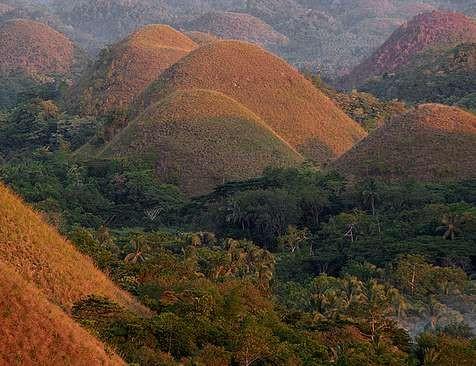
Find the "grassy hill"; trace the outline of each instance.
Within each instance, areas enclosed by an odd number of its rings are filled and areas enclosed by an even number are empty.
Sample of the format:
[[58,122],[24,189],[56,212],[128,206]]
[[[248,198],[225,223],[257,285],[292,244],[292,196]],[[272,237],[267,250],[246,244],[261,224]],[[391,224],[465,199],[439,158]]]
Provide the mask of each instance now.
[[414,56],[427,49],[433,47],[444,47],[453,46],[465,42],[472,42],[476,41],[476,20],[469,18],[462,14],[443,11],[435,11],[427,13],[421,14],[417,16],[397,29],[383,45],[375,51],[373,55],[355,68],[351,73],[344,78],[344,85],[348,87],[352,87],[360,84],[368,79],[387,73],[391,73],[408,64]]
[[209,90],[195,89],[175,92],[150,107],[133,122],[114,140],[106,148],[100,157],[122,157],[130,159],[150,159],[161,180],[177,183],[183,191],[190,195],[209,193],[214,187],[227,181],[242,180],[260,175],[266,167],[285,167],[298,165],[304,160],[298,153],[271,130],[258,116],[236,101],[221,93]]
[[424,181],[446,181],[472,179],[476,178],[476,162],[474,158],[476,154],[476,116],[458,108],[435,104],[424,104],[398,117],[387,123],[335,162],[332,167],[345,175],[366,176],[380,177],[391,180],[403,180],[414,179]]
[[20,72],[40,78],[54,74],[67,74],[72,71],[74,60],[74,45],[68,38],[46,25],[34,21],[18,19],[5,22],[0,25],[0,38],[2,41],[0,44],[0,74],[6,74]]
[[214,34],[220,38],[241,40],[257,44],[264,47],[272,49],[284,45],[289,41],[287,37],[273,29],[270,25],[258,18],[248,14],[231,12],[211,12],[184,24],[184,28],[190,30]]
[[219,41],[202,47],[192,52],[170,68],[155,82],[147,90],[135,104],[135,113],[139,112],[177,90],[201,88],[220,92],[234,99],[258,115],[272,130],[309,159],[324,162],[334,158],[345,152],[366,135],[365,131],[336,106],[330,99],[317,89],[296,70],[281,59],[254,45],[237,41]]
[[70,243],[44,222],[40,216],[28,207],[5,186],[0,185],[0,242],[2,246],[0,253],[0,260],[6,263],[16,270],[24,280],[35,285],[51,302],[65,309],[69,309],[75,302],[89,295],[95,294],[104,296],[135,311],[146,312],[145,308],[140,305],[128,294],[117,287],[103,274],[96,268],[91,260],[77,251]]
[[476,79],[476,43],[468,43],[449,48],[433,48],[417,55],[405,66],[393,73],[382,77],[374,78],[363,84],[361,88],[386,99],[401,99],[412,103],[433,102],[448,104],[461,104],[468,108],[476,110],[476,100],[472,103],[467,104],[463,101],[476,93],[476,83],[470,81]]
[[210,43],[214,42],[219,40],[220,39],[216,36],[212,34],[204,32],[196,31],[188,31],[184,33],[196,43],[201,46]]
[[77,324],[58,307],[48,301],[45,294],[30,284],[11,267],[0,261],[0,320],[2,325],[0,329],[0,364],[5,365],[105,365],[124,365],[123,361],[116,356],[109,350],[105,350],[104,346],[85,330]]
[[197,47],[196,43],[183,34],[166,25],[148,25],[138,30],[122,41],[103,51],[99,59],[85,74],[73,90],[71,100],[72,104],[79,102],[79,109],[83,114],[98,115],[126,109],[135,96],[139,94],[168,67]]

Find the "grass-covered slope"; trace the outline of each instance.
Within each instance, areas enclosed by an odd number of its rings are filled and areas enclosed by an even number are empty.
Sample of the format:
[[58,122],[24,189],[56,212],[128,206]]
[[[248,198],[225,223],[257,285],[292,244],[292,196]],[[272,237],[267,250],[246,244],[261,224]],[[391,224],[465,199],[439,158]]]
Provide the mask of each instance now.
[[43,293],[30,284],[11,267],[0,261],[0,365],[31,365],[44,366],[68,365],[73,366],[96,365],[110,366],[115,365],[124,365],[123,361],[109,351],[105,350],[104,345],[97,340],[77,324],[58,307],[49,302]]
[[184,33],[196,43],[200,46],[218,41],[219,37],[209,33],[197,31],[188,31]]
[[411,59],[420,52],[432,47],[442,47],[455,46],[460,43],[476,41],[476,20],[465,16],[464,14],[442,11],[435,11],[421,14],[415,17],[409,22],[404,24],[394,32],[386,42],[374,52],[372,56],[367,59],[355,68],[349,75],[344,78],[344,84],[347,86],[355,86],[360,84],[370,78],[392,72],[409,63]]
[[0,75],[2,75],[20,72],[32,76],[41,78],[47,76],[55,74],[69,74],[72,70],[74,62],[75,50],[73,43],[65,36],[44,24],[28,20],[18,19],[5,22],[0,25]]
[[6,187],[0,184],[0,260],[10,265],[28,282],[33,284],[41,290],[51,302],[68,310],[76,301],[93,294],[105,296],[116,302],[136,311],[147,311],[136,302],[131,296],[117,287],[102,273],[95,267],[91,259],[80,253],[54,229],[46,224],[39,215],[28,207]]
[[277,31],[271,26],[260,19],[251,15],[243,13],[227,12],[218,12],[216,11],[205,14],[198,18],[184,24],[185,28],[190,30],[213,34],[224,39],[230,39],[241,40],[257,44],[264,47],[270,48],[274,48],[285,45],[289,41],[287,37]]
[[202,47],[192,52],[170,68],[155,82],[151,85],[135,104],[135,114],[177,90],[198,88],[214,90],[229,96],[255,113],[275,132],[308,158],[323,162],[341,155],[366,135],[365,131],[342,111],[326,96],[318,90],[295,69],[284,61],[259,47],[248,43],[236,41],[219,41]]
[[435,104],[425,104],[395,118],[376,131],[335,162],[332,167],[345,175],[382,177],[391,180],[403,180],[412,179],[435,182],[474,179],[476,174],[476,116],[458,108]]
[[103,52],[97,62],[92,66],[72,92],[71,102],[76,105],[79,101],[79,108],[82,113],[95,115],[124,110],[135,96],[139,94],[166,69],[195,48],[198,45],[185,35],[166,25],[148,25],[138,30],[125,39]]
[[124,130],[105,149],[101,157],[121,157],[131,159],[151,159],[160,179],[177,183],[190,196],[209,192],[218,185],[231,180],[242,180],[258,176],[267,167],[286,167],[300,164],[304,160],[296,151],[273,132],[258,116],[236,101],[221,93],[209,90],[194,89],[186,91],[180,91],[173,93],[157,103],[153,104]]
[[[390,75],[372,79],[362,85],[362,89],[369,91],[385,99],[398,99],[407,101],[412,103],[433,102],[447,104],[460,104],[470,109],[476,110],[476,43],[465,43],[455,47],[431,49],[417,55],[408,64]],[[472,94],[474,99],[473,103],[464,103]]]

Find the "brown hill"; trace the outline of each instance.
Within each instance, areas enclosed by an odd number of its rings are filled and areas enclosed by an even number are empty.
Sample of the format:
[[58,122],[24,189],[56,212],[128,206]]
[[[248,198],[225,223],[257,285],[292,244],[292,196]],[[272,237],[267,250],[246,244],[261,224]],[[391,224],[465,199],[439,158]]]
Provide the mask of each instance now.
[[272,48],[284,45],[289,41],[287,37],[273,29],[273,27],[258,18],[248,14],[243,13],[225,12],[210,12],[198,18],[186,23],[184,27],[190,30],[213,34],[224,39],[233,39],[245,41],[257,44],[264,47]]
[[50,303],[42,292],[28,283],[15,271],[4,263],[0,261],[0,318],[1,322],[0,333],[0,365],[59,365],[112,365],[124,365],[125,363],[116,356],[105,350],[103,345],[78,325],[58,307]]
[[394,180],[416,179],[426,181],[441,181],[462,180],[476,177],[476,116],[458,108],[435,104],[424,104],[392,120],[376,131],[332,164],[332,168],[346,175],[363,176],[374,176]]
[[196,43],[200,46],[218,41],[219,39],[217,36],[210,33],[203,32],[197,31],[188,31],[184,33]]
[[64,309],[69,309],[76,301],[89,295],[95,294],[104,296],[135,311],[148,312],[129,295],[117,287],[103,274],[97,269],[89,258],[81,254],[52,228],[42,221],[41,217],[29,208],[7,188],[0,183],[0,242],[2,250],[0,252],[0,260],[13,267],[28,282],[33,284],[41,290],[51,302],[60,306]]
[[331,100],[318,90],[296,70],[281,59],[254,45],[237,41],[219,41],[202,47],[191,53],[167,70],[157,81],[152,84],[135,104],[135,113],[142,111],[146,107],[160,100],[176,90],[201,88],[218,91],[234,99],[256,114],[277,134],[306,156],[319,162],[323,162],[341,155],[366,135],[365,131],[336,106]]
[[69,74],[72,70],[74,62],[74,53],[75,49],[73,43],[63,35],[46,25],[30,20],[19,19],[5,22],[0,25],[0,74],[5,74],[21,72],[34,77],[56,74]]
[[197,44],[183,34],[166,25],[149,25],[140,29],[108,50],[104,51],[97,61],[74,89],[72,95],[73,102],[79,101],[82,114],[98,115],[114,111],[120,111],[125,109],[135,96],[139,94],[166,69],[195,48]]
[[285,167],[299,165],[304,159],[290,146],[275,134],[260,118],[241,104],[219,92],[208,90],[195,89],[175,92],[150,107],[124,130],[104,150],[102,157],[124,157],[130,159],[151,159],[159,177],[164,181],[175,179],[184,192],[190,195],[196,195],[210,192],[214,187],[227,181],[242,180],[259,176],[266,167]]
[[392,72],[407,64],[415,55],[424,50],[433,47],[438,47],[455,45],[460,43],[476,41],[476,20],[469,18],[462,14],[442,11],[435,11],[424,13],[417,16],[397,29],[383,45],[375,51],[373,55],[355,68],[349,75],[344,78],[344,84],[347,86],[354,86],[358,85],[369,78]]

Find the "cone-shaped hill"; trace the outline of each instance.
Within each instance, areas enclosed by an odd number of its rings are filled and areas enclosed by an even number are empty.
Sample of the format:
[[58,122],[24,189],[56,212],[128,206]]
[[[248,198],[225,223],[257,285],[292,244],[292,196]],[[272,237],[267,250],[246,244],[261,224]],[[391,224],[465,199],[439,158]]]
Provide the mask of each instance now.
[[418,15],[397,29],[383,45],[375,51],[373,55],[355,68],[349,75],[344,78],[344,84],[349,87],[357,86],[366,80],[373,77],[396,71],[402,66],[406,65],[417,54],[429,48],[455,46],[460,43],[471,42],[476,42],[476,20],[469,18],[462,14],[458,13],[442,11],[434,11]]
[[27,282],[35,285],[53,303],[60,306],[64,309],[68,309],[77,301],[89,295],[97,295],[104,296],[134,311],[148,313],[146,309],[139,304],[128,294],[117,287],[102,273],[96,268],[91,260],[77,251],[72,244],[68,242],[42,220],[40,216],[29,208],[7,188],[0,183],[0,260],[14,268]]
[[128,37],[103,52],[98,60],[85,74],[79,84],[73,88],[71,100],[73,104],[79,102],[79,109],[84,114],[99,115],[114,111],[122,111],[128,106],[135,96],[139,94],[166,69],[195,48],[198,45],[185,35],[166,25],[149,25],[139,29]]
[[218,12],[214,11],[203,15],[198,18],[184,24],[184,28],[194,31],[199,31],[213,34],[224,39],[230,39],[241,40],[257,44],[264,47],[273,48],[287,44],[289,40],[286,36],[278,32],[271,26],[260,19],[248,14],[243,13],[225,12]]
[[300,164],[304,160],[294,149],[274,133],[258,116],[236,101],[221,93],[209,90],[195,89],[175,92],[149,107],[134,121],[129,124],[104,150],[101,157],[121,157],[131,159],[151,159],[151,164],[156,167],[158,177],[164,181],[175,180],[183,191],[190,195],[196,195],[210,192],[216,186],[230,180],[241,180],[258,176],[267,167],[286,167]]
[[49,302],[43,293],[29,283],[11,267],[0,261],[0,339],[0,365],[69,365],[73,366],[94,365],[112,366],[126,364],[121,360],[104,349],[104,345],[77,324],[58,307]]
[[67,37],[46,25],[35,21],[20,19],[3,22],[0,26],[0,75],[15,73],[22,73],[35,78],[58,74],[65,75],[69,74],[72,70],[75,60],[75,46]]
[[297,71],[283,60],[255,45],[238,41],[219,41],[204,46],[192,52],[163,73],[161,77],[148,88],[136,102],[132,110],[133,114],[138,114],[148,106],[155,103],[175,91],[183,89],[193,89],[198,88],[218,91],[232,98],[259,116],[273,131],[306,157],[321,162],[336,158],[366,136],[365,131],[342,111],[326,96],[318,90]]
[[390,180],[401,180],[414,179],[426,181],[447,181],[471,179],[476,177],[476,116],[458,108],[435,104],[425,104],[393,119],[333,163],[331,167],[345,175],[381,177]]

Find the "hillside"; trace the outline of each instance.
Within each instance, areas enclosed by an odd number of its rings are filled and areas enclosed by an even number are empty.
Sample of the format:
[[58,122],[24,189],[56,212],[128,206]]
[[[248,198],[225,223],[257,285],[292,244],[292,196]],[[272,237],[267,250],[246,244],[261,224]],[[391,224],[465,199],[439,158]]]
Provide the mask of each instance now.
[[93,265],[92,261],[78,252],[74,247],[41,219],[40,215],[30,209],[5,186],[0,185],[0,240],[2,247],[0,254],[0,260],[8,264],[17,271],[26,281],[35,285],[53,303],[65,309],[69,309],[75,302],[89,295],[94,294],[105,296],[133,310],[143,312],[147,311],[129,295],[117,287]]
[[476,162],[474,158],[476,154],[476,116],[458,108],[435,104],[426,104],[417,107],[387,123],[335,162],[331,167],[346,175],[367,176],[377,176],[392,180],[400,180],[415,179],[425,181],[444,181],[474,179],[476,175]]
[[13,10],[15,8],[12,6],[7,4],[1,3],[0,4],[0,15],[2,15],[8,12]]
[[99,59],[86,73],[72,92],[72,104],[79,102],[79,109],[83,114],[98,115],[126,109],[135,96],[139,94],[166,69],[195,48],[197,44],[183,34],[166,25],[148,25],[138,30],[128,37],[110,48],[103,51]]
[[0,25],[0,74],[5,74],[21,72],[31,76],[40,77],[48,76],[54,74],[69,74],[72,70],[74,59],[74,45],[68,38],[46,25],[34,21],[18,19],[5,22]]
[[198,31],[188,31],[184,33],[196,43],[200,46],[217,41],[220,39],[216,36],[212,34]]
[[110,350],[105,350],[103,345],[78,325],[59,308],[48,301],[43,293],[29,284],[16,272],[4,263],[0,261],[0,307],[1,319],[0,336],[2,340],[0,344],[0,365],[7,365],[111,365],[124,365],[124,362],[112,354]]
[[275,30],[271,26],[260,19],[248,14],[243,13],[225,12],[211,12],[184,24],[184,28],[193,31],[199,31],[212,34],[224,39],[232,39],[245,41],[257,44],[263,47],[274,49],[279,46],[283,46],[288,42],[288,38]]
[[237,41],[219,41],[202,47],[189,54],[170,68],[155,82],[147,90],[135,105],[136,113],[141,111],[146,107],[160,100],[176,90],[202,88],[220,92],[234,99],[258,115],[276,133],[308,158],[323,162],[336,157],[345,152],[366,135],[364,130],[347,116],[328,98],[293,68],[281,59],[254,45]]
[[344,79],[345,86],[350,87],[358,85],[370,78],[393,72],[405,65],[417,54],[431,47],[442,47],[455,46],[462,42],[476,42],[476,20],[469,18],[462,14],[442,11],[432,11],[434,12],[424,13],[417,16],[397,29],[383,45],[374,52],[372,56],[359,65],[348,75]]
[[398,99],[407,101],[412,103],[433,102],[447,104],[461,104],[476,111],[476,102],[467,105],[463,102],[476,92],[476,83],[469,81],[476,80],[476,43],[459,44],[458,47],[430,49],[415,56],[406,66],[402,67],[392,74],[372,79],[362,85],[361,89],[365,90],[386,99]]
[[152,163],[156,168],[159,178],[165,182],[175,180],[181,189],[189,195],[208,193],[217,186],[227,181],[243,180],[261,175],[266,167],[285,167],[298,165],[303,161],[302,157],[272,131],[265,124],[258,116],[234,100],[218,92],[207,90],[195,89],[188,91],[179,91],[152,105],[123,131],[118,137],[107,146],[101,157],[120,157],[139,160],[152,159]]

